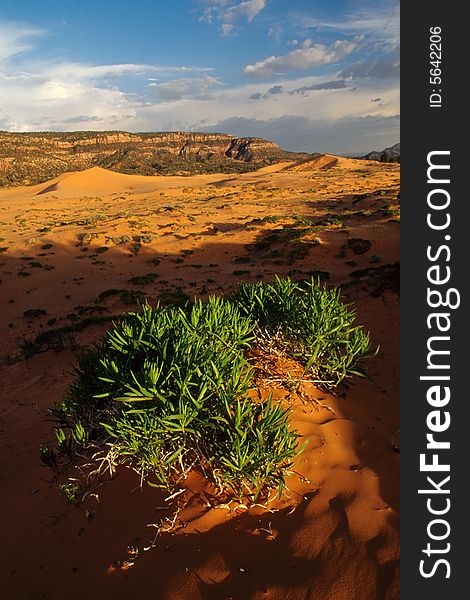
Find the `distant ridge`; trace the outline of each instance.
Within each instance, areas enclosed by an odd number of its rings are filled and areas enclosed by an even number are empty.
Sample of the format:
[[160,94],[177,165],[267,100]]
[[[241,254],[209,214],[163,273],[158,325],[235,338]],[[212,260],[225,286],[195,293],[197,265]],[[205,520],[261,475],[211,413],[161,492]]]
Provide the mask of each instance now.
[[253,137],[238,138],[227,134],[188,132],[161,132],[131,133],[118,131],[86,132],[46,132],[20,133],[0,132],[0,186],[32,185],[50,180],[65,172],[85,170],[94,167],[100,167],[126,174],[149,175],[191,175],[201,173],[235,173],[252,171],[261,167],[288,160],[298,161],[314,156],[306,153],[296,153],[285,151],[271,141]]
[[381,151],[373,151],[362,157],[363,159],[380,161],[381,162],[400,162],[400,143],[396,143],[396,144]]

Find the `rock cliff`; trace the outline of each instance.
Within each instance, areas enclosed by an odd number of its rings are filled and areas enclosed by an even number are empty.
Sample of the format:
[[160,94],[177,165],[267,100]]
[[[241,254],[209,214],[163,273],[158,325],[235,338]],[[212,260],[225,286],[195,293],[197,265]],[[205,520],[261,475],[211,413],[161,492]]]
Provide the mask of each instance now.
[[258,138],[237,138],[229,135],[191,132],[131,133],[117,132],[84,132],[62,133],[55,132],[23,133],[0,132],[0,186],[28,185],[43,182],[67,171],[78,171],[95,166],[99,166],[120,172],[148,175],[189,174],[219,172],[240,172],[253,170],[266,165],[284,160],[299,160],[309,155],[286,152],[272,142]]
[[362,157],[367,160],[376,160],[382,162],[400,162],[400,143],[398,143],[381,151],[373,151]]

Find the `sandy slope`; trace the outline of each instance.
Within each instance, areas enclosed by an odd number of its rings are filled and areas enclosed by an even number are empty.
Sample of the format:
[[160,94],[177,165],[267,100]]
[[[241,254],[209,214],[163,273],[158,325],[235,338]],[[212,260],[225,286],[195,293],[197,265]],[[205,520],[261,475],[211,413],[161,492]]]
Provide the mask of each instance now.
[[[0,475],[4,518],[2,556],[5,594],[20,599],[97,597],[104,599],[230,599],[397,600],[398,595],[398,456],[391,441],[398,426],[398,295],[390,283],[366,272],[352,277],[353,270],[383,267],[398,260],[399,225],[390,218],[390,210],[397,206],[398,166],[342,159],[324,169],[332,161],[328,157],[315,168],[284,164],[241,175],[208,175],[189,177],[134,177],[96,169],[60,177],[40,186],[0,191],[1,246],[1,330],[2,334]],[[136,476],[126,470],[102,486],[78,508],[68,507],[55,485],[76,474],[73,467],[58,477],[38,462],[38,445],[53,441],[46,412],[66,391],[77,347],[87,345],[107,327],[95,324],[62,339],[62,350],[46,347],[26,360],[19,356],[22,339],[32,340],[42,331],[77,323],[90,316],[112,315],[132,308],[120,294],[98,295],[110,289],[139,290],[152,299],[157,295],[225,293],[240,280],[255,281],[278,273],[301,277],[315,271],[329,272],[332,284],[342,284],[347,299],[357,302],[359,320],[371,331],[373,342],[381,345],[380,354],[369,362],[370,380],[357,380],[334,397],[305,384],[298,395],[275,387],[272,391],[293,408],[292,423],[309,442],[288,482],[289,491],[266,509],[211,508],[211,490],[195,475],[188,483],[187,504],[178,533],[160,535],[154,549],[144,552],[156,529],[147,526],[172,513],[159,492],[146,486],[140,492]],[[344,228],[331,224],[305,234],[305,242],[317,237],[320,245],[298,246],[298,239],[286,239],[283,225],[295,225],[295,214],[316,222],[334,214],[341,218]],[[355,254],[348,242],[357,238],[372,242],[364,254]],[[129,278],[156,272],[154,282],[132,284]],[[45,314],[26,312],[40,308]]]

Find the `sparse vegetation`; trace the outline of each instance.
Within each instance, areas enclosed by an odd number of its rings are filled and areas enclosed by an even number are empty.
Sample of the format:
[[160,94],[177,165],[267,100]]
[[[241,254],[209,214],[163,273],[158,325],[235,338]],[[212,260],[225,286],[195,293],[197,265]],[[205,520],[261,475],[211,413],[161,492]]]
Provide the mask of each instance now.
[[112,468],[121,463],[132,467],[153,485],[167,489],[177,486],[193,468],[198,469],[223,490],[255,499],[272,487],[282,492],[287,471],[298,453],[298,434],[289,428],[289,410],[269,399],[264,402],[254,401],[248,392],[254,387],[254,369],[246,355],[254,347],[272,348],[303,363],[309,376],[328,386],[338,385],[345,377],[361,373],[357,363],[371,354],[369,338],[362,328],[354,325],[354,312],[341,303],[338,290],[326,290],[312,281],[298,283],[278,278],[273,284],[243,284],[234,295],[226,299],[211,297],[207,302],[195,301],[181,306],[151,307],[146,303],[140,311],[127,314],[97,344],[80,355],[76,375],[64,400],[52,408],[61,440],[58,448],[83,452],[89,444],[102,449],[103,460]]
[[372,244],[370,240],[359,238],[352,238],[348,240],[348,247],[356,254],[360,255],[366,253],[370,248]]
[[140,276],[135,276],[129,279],[129,282],[134,285],[146,285],[152,283],[159,277],[159,273],[147,273],[147,274]]
[[132,240],[131,236],[127,235],[123,235],[121,236],[106,236],[106,241],[110,241],[116,245],[122,245],[127,243],[131,241]]
[[[88,132],[60,133],[16,133],[0,132],[0,141],[3,151],[1,155],[8,158],[0,168],[0,186],[19,185],[32,185],[49,180],[66,171],[76,171],[98,166],[123,173],[146,175],[188,175],[207,173],[241,173],[251,171],[278,160],[305,158],[305,154],[290,153],[275,147],[253,148],[250,144],[250,137],[230,154],[219,151],[232,143],[231,137],[223,134],[211,135],[184,133],[172,142],[165,141],[165,134],[156,133],[146,134],[125,134],[133,137],[121,143],[116,137],[116,132],[103,132],[104,136],[100,146],[96,147],[94,135]],[[194,134],[207,146],[213,148],[203,156],[187,153],[179,154]],[[79,139],[90,149],[87,153],[71,152],[70,148],[74,147]],[[187,187],[181,191],[185,194],[190,193],[193,188]],[[42,193],[55,191],[45,189]]]
[[35,309],[29,309],[25,311],[24,310],[23,316],[29,319],[36,318],[40,316],[48,314],[46,313],[48,312],[44,309],[33,308]]
[[100,293],[98,297],[96,302],[100,302],[105,299],[112,296],[119,296],[120,301],[127,305],[131,305],[136,304],[141,301],[145,298],[145,292],[138,290],[132,290],[111,288]]
[[262,283],[241,285],[234,299],[241,308],[242,314],[251,315],[257,323],[260,332],[264,332],[271,340],[275,340],[281,350],[301,362],[312,376],[328,387],[335,387],[345,378],[362,374],[358,364],[371,353],[369,337],[360,326],[354,326],[355,312],[341,302],[338,288],[327,289],[318,285],[315,279],[301,282],[294,282],[288,278],[284,279],[277,278],[273,284]]
[[58,485],[59,492],[63,495],[67,502],[75,507],[80,501],[80,491],[79,487],[76,482],[72,481],[68,481],[67,483],[59,484]]
[[77,321],[71,324],[60,327],[47,330],[40,333],[33,339],[23,339],[20,345],[21,353],[24,358],[29,358],[35,354],[46,351],[51,349],[57,351],[65,349],[77,349],[77,345],[73,334],[83,330],[90,326],[100,325],[117,317],[108,316],[90,316]]

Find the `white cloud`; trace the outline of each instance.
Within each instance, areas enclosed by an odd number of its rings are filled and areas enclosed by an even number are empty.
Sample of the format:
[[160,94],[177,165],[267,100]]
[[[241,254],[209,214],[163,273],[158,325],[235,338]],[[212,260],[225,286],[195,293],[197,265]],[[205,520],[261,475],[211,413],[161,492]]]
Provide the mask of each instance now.
[[376,80],[394,79],[398,80],[400,67],[400,57],[397,51],[386,55],[384,58],[379,58],[357,61],[344,68],[340,75],[341,77],[355,79],[378,79]]
[[300,17],[298,20],[300,25],[305,28],[311,28],[321,30],[329,30],[345,34],[353,34],[357,36],[361,36],[364,41],[369,41],[381,46],[384,51],[392,51],[398,49],[400,38],[400,7],[398,2],[394,2],[382,7],[366,8],[357,10],[345,15],[343,19],[333,20],[316,19],[309,17]]
[[246,0],[242,2],[225,9],[222,14],[223,19],[228,22],[233,22],[243,17],[249,22],[251,22],[257,14],[258,14],[264,9],[267,4],[267,0]]
[[[291,149],[335,149],[343,143],[341,129],[334,124],[339,120],[349,128],[351,141],[359,123],[366,123],[369,138],[385,124],[393,121],[399,110],[399,86],[395,79],[363,78],[353,84],[341,76],[341,67],[331,68],[320,76],[301,76],[291,79],[290,71],[304,69],[317,64],[334,64],[340,57],[353,51],[354,43],[339,41],[329,46],[318,44],[307,47],[299,45],[285,56],[273,57],[250,66],[256,75],[269,75],[282,70],[290,75],[268,83],[252,79],[243,85],[229,87],[206,70],[188,67],[125,63],[106,65],[73,62],[40,61],[38,51],[28,52],[37,40],[37,31],[27,27],[11,28],[7,44],[3,39],[0,45],[0,127],[12,131],[89,129],[94,130],[119,129],[134,131],[155,130],[204,130],[221,128],[243,123],[248,136],[248,126],[253,125],[252,135],[259,134],[290,145]],[[324,146],[302,134],[302,123],[306,124],[306,132],[323,132]],[[397,140],[389,139],[385,145],[378,138],[374,143],[361,145],[358,151],[389,145]],[[127,93],[124,89],[141,89],[139,93]],[[329,147],[326,133],[327,129],[332,131]],[[230,3],[219,2],[219,8],[228,8]],[[371,98],[380,98],[381,102],[371,102]]]
[[[166,77],[171,74],[205,73],[213,69],[185,66],[173,66],[125,63],[121,64],[97,65],[65,61],[41,61],[33,51],[37,36],[44,33],[25,25],[0,22],[0,119],[2,128],[15,131],[43,130],[47,129],[66,130],[79,123],[87,123],[90,128],[108,129],[112,128],[133,129],[143,107],[148,103],[145,97],[123,91],[120,87],[122,79],[147,82],[149,80],[157,81],[155,77],[148,77],[156,74]],[[192,80],[195,93],[202,94],[215,79],[207,75],[190,80],[187,76],[182,87]],[[149,123],[146,128],[152,128]]]
[[234,25],[231,23],[223,23],[221,27],[222,34],[225,36],[229,36],[233,31],[234,29]]
[[[352,88],[338,80],[338,85],[334,85],[338,74],[334,72],[321,76],[309,76],[292,79],[283,79],[278,81],[276,86],[281,86],[284,93],[272,94],[267,93],[269,86],[262,83],[252,83],[231,88],[225,87],[215,88],[207,99],[185,99],[173,102],[148,103],[137,109],[137,119],[134,125],[143,128],[161,128],[194,130],[200,128],[201,120],[205,127],[211,127],[230,118],[240,118],[266,121],[279,118],[283,115],[314,117],[317,122],[332,123],[341,118],[388,117],[399,113],[399,88],[396,82],[368,81]],[[370,102],[370,99],[379,96],[383,99],[380,105]]]
[[219,79],[209,76],[201,78],[182,78],[160,83],[150,83],[149,87],[153,88],[155,98],[164,102],[174,102],[185,98],[200,99],[206,99],[210,98],[209,92],[216,86],[220,85]]
[[266,138],[276,142],[283,148],[294,151],[327,152],[350,155],[364,155],[375,148],[385,148],[399,141],[399,119],[397,115],[388,116],[346,117],[334,122],[304,116],[292,115],[287,114],[277,118],[265,119],[232,118],[218,123],[211,127],[206,127],[207,131],[220,132],[227,132],[240,137],[251,136]]
[[277,23],[270,26],[267,31],[267,36],[277,41],[275,42],[281,43],[282,38],[283,34],[283,26],[279,23]]
[[0,61],[3,61],[28,50],[32,47],[30,39],[44,34],[42,30],[32,27],[9,22],[0,22]]
[[229,0],[211,0],[202,2],[205,4],[209,4],[204,10],[200,20],[204,21],[208,23],[221,22],[221,32],[223,36],[227,36],[231,34],[235,31],[235,24],[240,20],[246,20],[249,24],[266,6],[269,0],[244,0],[234,4],[229,2]]
[[328,64],[337,62],[354,51],[356,47],[355,43],[347,41],[338,40],[329,46],[323,44],[307,45],[280,56],[272,56],[251,65],[247,65],[244,70],[247,75],[259,77],[268,77],[276,74],[303,70]]
[[193,67],[185,66],[178,67],[143,64],[122,64],[92,65],[77,63],[66,62],[47,66],[43,69],[43,73],[50,77],[63,79],[96,80],[107,78],[122,77],[128,75],[140,75],[148,73],[168,73],[189,72],[197,70],[202,70],[207,71],[211,69],[197,69]]

